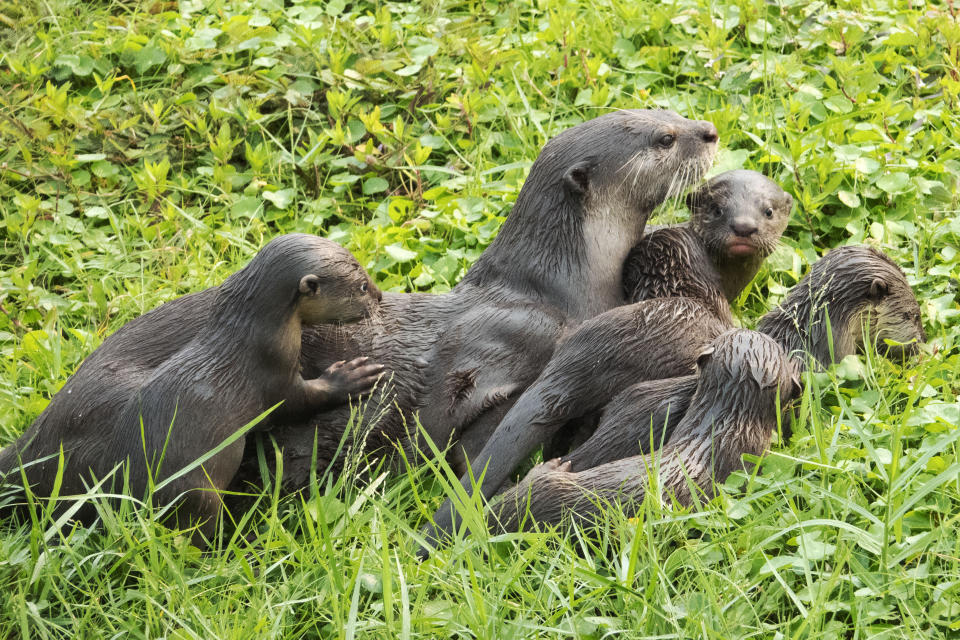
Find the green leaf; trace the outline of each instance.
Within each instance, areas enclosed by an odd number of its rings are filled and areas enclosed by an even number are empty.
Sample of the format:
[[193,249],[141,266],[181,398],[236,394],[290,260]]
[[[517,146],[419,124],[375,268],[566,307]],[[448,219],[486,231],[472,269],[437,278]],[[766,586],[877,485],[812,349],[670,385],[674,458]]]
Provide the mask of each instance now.
[[411,52],[411,59],[418,64],[423,64],[429,58],[437,53],[439,49],[439,44],[435,42],[431,42],[414,48]]
[[295,190],[291,188],[274,191],[264,191],[261,196],[266,200],[270,202],[279,209],[286,209],[293,201],[295,194]]
[[94,59],[86,55],[66,54],[62,54],[53,62],[57,66],[63,66],[68,67],[74,76],[87,76],[91,74],[94,68]]
[[152,67],[161,65],[166,61],[167,57],[165,52],[160,48],[152,46],[148,46],[140,49],[134,56],[134,60],[137,71],[142,74]]
[[[256,217],[257,213],[262,210],[263,205],[261,199],[256,197],[242,197],[233,204],[231,211],[235,217],[252,218]],[[278,205],[279,208],[285,208]]]
[[383,248],[384,252],[389,256],[398,262],[407,262],[417,258],[418,254],[415,252],[405,248],[399,244],[395,243],[384,247]]
[[76,161],[81,163],[102,161],[106,159],[106,154],[100,153],[94,153],[92,154],[78,154],[75,158]]
[[855,208],[860,206],[861,202],[859,197],[855,194],[851,192],[843,190],[839,190],[837,194],[841,202],[847,206],[851,208]]
[[385,179],[378,177],[372,177],[363,182],[362,190],[364,195],[370,195],[383,192],[389,188],[389,184]]
[[883,175],[877,179],[876,186],[885,192],[892,195],[903,193],[909,190],[910,184],[910,175],[904,172],[896,172]]

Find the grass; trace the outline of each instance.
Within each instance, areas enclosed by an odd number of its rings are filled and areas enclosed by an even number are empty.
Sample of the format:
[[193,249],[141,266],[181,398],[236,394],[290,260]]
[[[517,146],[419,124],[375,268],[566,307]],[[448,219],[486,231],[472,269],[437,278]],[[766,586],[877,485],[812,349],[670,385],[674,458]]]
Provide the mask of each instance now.
[[414,559],[417,531],[451,489],[443,468],[427,467],[358,487],[344,478],[321,477],[305,498],[265,493],[242,527],[254,541],[228,535],[215,553],[202,554],[144,510],[99,498],[103,526],[63,531],[40,511],[35,522],[0,529],[0,637],[331,638],[400,637],[950,638],[960,636],[960,460],[958,454],[960,231],[956,177],[960,172],[960,26],[953,3],[854,1],[835,3],[676,0],[348,2],[257,0],[0,1],[0,445],[24,430],[85,356],[126,321],[177,295],[217,284],[278,232],[321,232],[351,249],[385,290],[441,292],[453,285],[494,236],[542,143],[564,128],[617,107],[667,107],[717,124],[723,148],[714,170],[743,167],[764,171],[795,196],[797,207],[783,244],[739,302],[740,319],[749,327],[825,249],[852,241],[878,244],[902,265],[920,298],[931,343],[923,358],[902,366],[871,357],[852,358],[808,380],[795,439],[765,455],[759,475],[732,477],[719,498],[697,511],[675,512],[649,501],[636,521],[611,508],[595,529],[496,536],[475,530],[421,564]]

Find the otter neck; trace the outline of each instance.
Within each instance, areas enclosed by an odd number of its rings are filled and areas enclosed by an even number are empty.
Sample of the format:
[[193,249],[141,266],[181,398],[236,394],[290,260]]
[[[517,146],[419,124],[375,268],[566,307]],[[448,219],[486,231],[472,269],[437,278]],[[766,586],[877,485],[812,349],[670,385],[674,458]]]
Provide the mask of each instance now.
[[713,260],[720,277],[722,290],[725,297],[729,302],[734,302],[753,279],[764,261],[766,257],[760,254],[756,254],[742,259],[733,259],[720,255],[713,255]]
[[263,283],[237,278],[243,272],[237,272],[221,285],[205,330],[206,338],[217,345],[212,351],[231,359],[243,358],[250,366],[271,371],[285,378],[298,371],[302,324],[297,311],[297,294],[290,294],[291,288],[285,287],[279,282]]
[[[767,446],[773,430],[773,424],[750,409],[757,403],[756,399],[737,399],[738,392],[719,388],[716,393],[700,394],[692,401],[691,406],[676,429],[673,438],[690,442],[691,451],[685,450],[692,460],[701,456],[713,458],[717,466],[739,465],[742,453],[760,454]],[[717,458],[730,453],[730,460]]]
[[[808,291],[803,290],[804,300],[797,302],[788,300],[782,305],[764,315],[757,326],[757,331],[764,333],[778,342],[800,367],[801,372],[806,369],[807,359],[802,353],[808,353],[822,366],[828,365],[834,359],[838,360],[857,350],[860,333],[860,314],[866,312],[865,308],[840,310],[836,305],[823,304],[819,300],[812,300]],[[834,354],[831,359],[831,347]]]
[[524,297],[559,308],[571,320],[582,321],[625,303],[622,282],[623,265],[631,248],[641,239],[650,209],[626,211],[613,205],[584,206],[569,202],[558,185],[552,191],[555,197],[538,203],[533,211],[520,199],[498,235],[473,266],[458,286],[496,287],[508,289]]

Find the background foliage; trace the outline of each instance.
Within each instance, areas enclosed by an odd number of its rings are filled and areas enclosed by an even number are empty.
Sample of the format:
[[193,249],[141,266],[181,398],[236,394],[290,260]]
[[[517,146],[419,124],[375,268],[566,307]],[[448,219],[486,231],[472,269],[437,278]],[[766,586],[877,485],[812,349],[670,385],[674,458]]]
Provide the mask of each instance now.
[[104,527],[63,533],[44,519],[0,534],[0,635],[7,637],[397,637],[430,636],[479,637],[954,637],[960,627],[958,316],[960,230],[956,183],[959,167],[960,24],[953,3],[655,0],[348,2],[344,0],[0,1],[0,445],[25,428],[87,354],[124,322],[178,295],[216,284],[278,232],[323,233],[351,249],[385,289],[440,292],[450,287],[495,235],[541,145],[559,130],[617,107],[664,107],[717,124],[723,148],[715,170],[743,167],[764,171],[796,196],[797,206],[783,245],[741,300],[742,322],[749,327],[824,249],[848,242],[878,243],[902,265],[919,295],[932,344],[925,357],[907,367],[856,357],[809,381],[795,441],[773,449],[756,478],[734,477],[723,497],[696,513],[671,512],[650,501],[642,518],[627,522],[614,508],[596,531],[464,538],[421,565],[412,558],[415,531],[450,488],[433,470],[379,481],[363,492],[337,479],[330,492],[303,502],[267,495],[247,526],[258,533],[255,547],[233,538],[220,554],[202,555],[142,512],[104,507]]

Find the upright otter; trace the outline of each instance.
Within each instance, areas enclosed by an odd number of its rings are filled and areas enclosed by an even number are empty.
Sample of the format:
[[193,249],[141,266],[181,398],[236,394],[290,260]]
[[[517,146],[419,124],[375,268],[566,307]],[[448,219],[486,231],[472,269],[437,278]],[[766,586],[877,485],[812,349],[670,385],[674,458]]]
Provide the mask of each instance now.
[[743,467],[742,454],[760,455],[767,449],[783,408],[798,394],[799,386],[795,371],[782,347],[769,337],[749,330],[735,329],[722,334],[698,359],[699,375],[690,405],[669,443],[656,455],[629,457],[578,472],[568,471],[569,464],[553,461],[534,469],[523,481],[503,494],[492,517],[508,530],[517,529],[523,521],[529,497],[529,524],[560,523],[565,517],[580,521],[589,520],[603,508],[597,501],[620,501],[628,514],[634,513],[646,494],[649,478],[656,477],[665,500],[675,499],[680,505],[689,505],[696,500],[712,498],[716,484],[721,483],[735,470]]
[[[24,468],[35,493],[50,495],[57,474],[57,452],[63,447],[65,466],[60,494],[81,493],[88,481],[106,477],[117,464],[125,463],[133,496],[143,495],[150,477],[159,483],[217,445],[268,408],[282,401],[284,416],[296,416],[319,407],[346,402],[348,395],[368,391],[384,368],[367,363],[366,359],[335,363],[316,379],[304,380],[298,372],[302,324],[352,322],[368,316],[382,296],[350,252],[325,239],[298,233],[275,238],[246,266],[213,290],[206,318],[195,337],[159,364],[134,388],[125,387],[123,396],[111,395],[106,404],[97,399],[85,399],[93,410],[84,416],[80,402],[87,393],[85,382],[97,373],[88,371],[99,364],[110,375],[109,357],[119,339],[104,341],[101,357],[91,357],[19,440],[0,452],[0,470],[6,476],[22,462],[37,461],[48,455],[54,458]],[[205,529],[209,532],[219,508],[219,495],[206,489],[224,489],[232,479],[244,447],[240,438],[202,465],[173,481],[156,497],[167,502],[183,494],[187,514],[193,519],[206,521]],[[149,313],[138,323],[144,332],[155,320]]]
[[[514,206],[497,237],[452,292],[443,295],[385,293],[379,322],[353,330],[336,358],[365,354],[393,371],[393,393],[375,398],[365,415],[378,416],[368,437],[357,444],[369,450],[392,447],[399,440],[416,449],[416,438],[406,432],[415,411],[426,432],[440,447],[454,440],[449,457],[456,469],[465,470],[465,456],[475,456],[520,392],[534,380],[549,359],[560,337],[583,320],[624,302],[621,280],[623,260],[640,237],[651,210],[707,171],[716,148],[717,132],[713,124],[689,120],[669,111],[615,111],[567,130],[549,141],[533,165]],[[319,413],[304,424],[293,424],[270,432],[283,450],[285,478],[293,486],[305,486],[317,443],[316,463],[321,469],[331,461],[349,418],[344,410]],[[304,340],[304,372],[321,368],[330,356],[327,347],[338,339],[330,331],[307,331]],[[244,477],[256,476],[256,464]]]
[[[488,500],[523,459],[567,422],[601,408],[626,387],[637,381],[692,374],[700,352],[729,327],[698,302],[688,298],[657,298],[610,310],[582,324],[558,349],[535,382],[528,388],[504,418],[478,456],[472,460],[472,474],[464,474],[461,481],[468,492],[474,478],[480,478],[482,473],[481,491]],[[434,523],[426,532],[429,539],[435,539],[438,532],[449,532],[455,523],[452,504],[448,499],[434,515]]]
[[[760,320],[757,330],[770,336],[791,356],[799,371],[804,371],[810,355],[818,367],[828,364],[869,346],[886,355],[899,358],[915,354],[926,337],[920,318],[919,305],[901,270],[882,252],[868,246],[847,246],[832,250],[814,264],[807,275],[789,291],[783,303]],[[695,375],[680,378],[638,383],[624,390],[605,407],[596,430],[588,440],[562,459],[577,471],[629,456],[645,453],[672,439],[672,433],[686,411],[696,383]],[[784,424],[784,437],[789,438],[790,422]],[[882,343],[885,338],[898,343],[890,347]]]
[[720,174],[686,197],[691,219],[687,224],[661,227],[649,232],[631,251],[624,266],[624,287],[627,299],[632,302],[659,297],[685,296],[700,300],[724,319],[731,319],[727,302],[736,299],[774,249],[788,222],[793,199],[773,181],[754,171],[736,170]]

